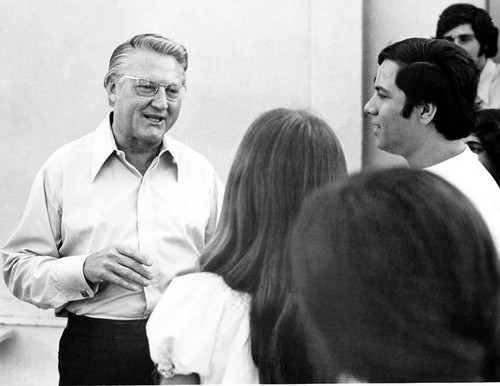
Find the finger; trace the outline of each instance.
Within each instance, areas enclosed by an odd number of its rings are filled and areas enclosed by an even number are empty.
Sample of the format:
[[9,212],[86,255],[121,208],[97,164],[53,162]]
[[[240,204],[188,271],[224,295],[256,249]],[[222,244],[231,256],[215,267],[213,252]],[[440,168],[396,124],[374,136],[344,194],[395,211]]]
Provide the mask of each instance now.
[[[118,264],[120,265],[113,266],[111,270],[114,274],[122,279],[132,283],[132,284],[136,284],[142,287],[149,285],[150,279],[142,274],[138,273],[126,266]],[[148,276],[152,277],[152,274],[147,273]]]
[[134,291],[139,291],[141,287],[130,282],[126,280],[120,276],[108,271],[105,276],[105,281],[119,286],[127,290]]
[[150,280],[154,277],[153,276],[150,270],[145,266],[130,258],[123,256],[122,256],[117,259],[118,264],[130,270],[139,275],[145,279]]
[[139,263],[145,265],[150,266],[154,263],[153,262],[148,256],[132,248],[120,245],[116,245],[116,250],[121,254],[128,257],[133,259]]

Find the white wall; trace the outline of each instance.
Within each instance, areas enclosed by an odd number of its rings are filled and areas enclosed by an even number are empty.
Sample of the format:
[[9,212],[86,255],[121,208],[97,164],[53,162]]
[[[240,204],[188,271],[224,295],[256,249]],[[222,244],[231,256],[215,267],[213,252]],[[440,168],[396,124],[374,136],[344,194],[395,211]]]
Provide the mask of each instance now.
[[[493,23],[497,28],[500,28],[500,1],[496,0],[486,0],[485,3],[486,3],[486,7],[484,8],[488,9],[490,16],[492,17]],[[494,59],[497,63],[500,62],[500,52],[496,52],[498,53]]]
[[54,386],[58,384],[59,379],[57,367],[58,343],[60,337],[62,333],[63,327],[59,326],[11,326],[10,328],[14,331],[14,335],[0,344],[0,384],[6,386],[38,386],[47,385]]

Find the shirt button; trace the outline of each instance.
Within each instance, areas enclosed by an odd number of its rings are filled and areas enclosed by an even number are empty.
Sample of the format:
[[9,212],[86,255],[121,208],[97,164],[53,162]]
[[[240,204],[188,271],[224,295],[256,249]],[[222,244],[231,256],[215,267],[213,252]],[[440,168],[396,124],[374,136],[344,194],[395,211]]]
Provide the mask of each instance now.
[[84,290],[85,291],[82,291],[80,292],[81,296],[85,298],[89,298],[89,296],[88,292]]

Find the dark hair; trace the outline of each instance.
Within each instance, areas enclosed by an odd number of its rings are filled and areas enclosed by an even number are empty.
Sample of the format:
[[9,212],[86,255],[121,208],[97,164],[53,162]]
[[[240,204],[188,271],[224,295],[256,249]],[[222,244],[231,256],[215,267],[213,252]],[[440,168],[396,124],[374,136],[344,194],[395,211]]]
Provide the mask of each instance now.
[[475,35],[480,44],[481,48],[479,55],[483,54],[487,57],[493,57],[497,54],[498,48],[498,29],[494,26],[490,15],[484,10],[473,5],[460,3],[451,5],[444,10],[440,16],[437,25],[436,38],[442,39],[445,33],[458,26],[464,24],[470,24]]
[[289,291],[291,273],[284,246],[303,199],[309,193],[327,183],[346,176],[346,166],[343,151],[335,134],[324,120],[304,110],[275,109],[261,115],[251,124],[240,145],[230,171],[225,192],[221,218],[214,236],[200,258],[202,270],[219,274],[232,289],[252,294],[250,318],[252,355],[258,368],[261,383],[280,382],[274,370],[274,361],[280,361],[270,347],[271,334]]
[[390,60],[395,62],[401,67],[396,76],[396,84],[405,94],[406,98],[402,113],[402,117],[409,118],[414,108],[425,102],[434,104],[437,110],[433,120],[437,130],[447,139],[452,140],[463,138],[469,136],[475,121],[475,114],[480,105],[476,101],[476,97],[479,78],[479,71],[468,53],[456,44],[443,40],[416,38],[410,38],[390,45],[381,51],[378,57],[379,66],[385,60]]
[[343,183],[323,188],[306,200],[291,237],[291,260],[302,316],[309,322],[310,356],[319,364],[316,370],[322,382],[336,382],[343,373],[370,382],[437,382],[499,380],[498,368],[500,340],[499,331],[500,281],[497,257],[490,234],[480,215],[467,198],[454,187],[439,177],[424,170],[394,168],[354,175]]
[[476,124],[473,130],[473,134],[477,136],[481,142],[484,149],[493,165],[494,170],[490,172],[500,186],[500,109],[485,109],[478,111]]

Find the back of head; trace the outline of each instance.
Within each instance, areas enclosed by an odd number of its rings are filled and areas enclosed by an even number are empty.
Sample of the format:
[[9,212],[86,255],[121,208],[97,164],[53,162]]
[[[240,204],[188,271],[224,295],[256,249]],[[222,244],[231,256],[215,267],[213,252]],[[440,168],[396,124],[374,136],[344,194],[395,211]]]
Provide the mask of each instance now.
[[128,40],[117,47],[112,54],[110,59],[108,71],[104,79],[104,87],[106,88],[108,84],[113,78],[114,76],[119,74],[130,53],[136,50],[144,50],[157,53],[161,55],[173,56],[186,72],[188,65],[188,54],[186,48],[181,44],[173,40],[157,34],[148,33],[137,35]]
[[[283,376],[280,364],[294,362],[283,358],[281,348],[276,352],[271,344],[272,335],[289,292],[291,275],[288,257],[284,248],[294,221],[305,196],[320,186],[344,177],[347,172],[343,151],[333,131],[323,120],[312,114],[303,110],[275,109],[263,114],[253,122],[243,138],[230,171],[226,187],[222,213],[215,236],[202,254],[202,269],[219,274],[231,288],[252,294],[250,317],[250,329],[253,360],[259,369],[259,378],[262,383],[277,382],[294,377],[287,372]],[[290,350],[300,356],[299,350]]]
[[431,103],[435,105],[437,110],[432,122],[436,125],[436,130],[449,140],[464,138],[470,134],[474,124],[477,107],[476,97],[479,78],[479,72],[472,59],[465,50],[453,43],[444,40],[417,38],[410,38],[390,45],[381,51],[378,57],[379,65],[385,60],[395,61],[400,67],[396,79],[396,85],[405,93],[406,99],[402,114],[407,119],[411,114],[414,107],[424,103]]
[[281,108],[268,111],[257,118],[248,129],[240,145],[230,171],[226,187],[221,219],[213,242],[207,249],[202,259],[207,270],[215,270],[223,275],[230,286],[236,289],[254,293],[259,284],[257,279],[261,272],[280,264],[272,258],[282,249],[282,245],[296,216],[303,199],[310,192],[322,185],[342,177],[347,173],[343,151],[333,131],[322,119],[304,110],[293,110]]
[[471,4],[466,4],[460,3],[451,5],[444,10],[440,16],[437,25],[436,38],[442,39],[447,32],[462,24],[470,24],[475,35],[481,46],[481,51],[488,57],[494,57],[498,49],[498,28],[495,27],[490,16],[486,11]]
[[[318,368],[323,382],[336,382],[340,375],[349,375],[368,382],[438,382],[492,380],[493,368],[498,360],[498,291],[500,287],[498,264],[491,238],[482,219],[470,202],[455,188],[440,178],[423,170],[394,169],[355,175],[343,183],[320,190],[307,200],[299,216],[291,238],[291,253],[293,269],[303,313],[310,321],[314,348],[310,355],[325,365]],[[320,360],[322,341],[326,354],[325,361]]]

